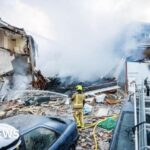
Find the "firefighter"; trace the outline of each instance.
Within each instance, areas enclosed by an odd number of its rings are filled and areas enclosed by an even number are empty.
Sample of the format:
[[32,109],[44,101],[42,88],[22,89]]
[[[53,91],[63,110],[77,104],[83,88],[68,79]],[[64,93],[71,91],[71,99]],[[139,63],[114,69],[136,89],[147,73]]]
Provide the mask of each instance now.
[[78,127],[84,127],[83,114],[83,108],[85,101],[85,95],[83,93],[83,87],[81,85],[77,85],[76,87],[76,91],[78,91],[74,94],[73,95],[71,99],[72,102],[73,114],[74,117]]

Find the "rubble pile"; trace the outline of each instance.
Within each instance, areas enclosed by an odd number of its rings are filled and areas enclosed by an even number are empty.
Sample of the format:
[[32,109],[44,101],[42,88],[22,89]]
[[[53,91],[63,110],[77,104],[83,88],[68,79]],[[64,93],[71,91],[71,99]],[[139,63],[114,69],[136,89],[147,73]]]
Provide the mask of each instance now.
[[[80,135],[81,135],[78,142],[78,146],[75,148],[78,150],[85,150],[89,149],[94,150],[95,146],[95,144],[93,138],[93,128],[88,128],[90,129],[80,130],[79,131]],[[101,128],[97,128],[97,132],[96,135],[98,143],[98,146],[99,150],[108,150],[109,148],[110,141],[112,137],[112,132],[110,131],[105,130]]]
[[[94,106],[94,108],[91,114],[85,116],[85,120],[84,118],[85,123],[93,123],[97,121],[106,117],[111,116],[115,114],[119,114],[120,112],[123,101],[122,99],[121,103],[116,104],[114,105],[96,104],[96,106]],[[81,129],[79,130],[80,136],[78,143],[77,150],[85,150],[89,149],[94,150],[95,146],[93,136],[93,127],[89,128]],[[98,149],[101,150],[108,150],[109,148],[112,136],[112,130],[108,130],[98,127],[96,129],[96,136],[98,144]],[[98,111],[96,110],[101,110],[102,108],[101,114],[94,113]],[[107,114],[108,115],[103,115],[104,113]],[[103,114],[103,110],[104,112]]]
[[64,104],[64,101],[59,101],[59,100],[57,101],[51,101],[44,103],[43,102],[40,106],[32,105],[26,106],[25,104],[21,104],[17,101],[10,101],[6,103],[1,104],[0,113],[0,117],[1,119],[9,117],[16,115],[23,114],[30,114],[39,115],[54,116],[58,116],[62,117],[63,116],[67,116],[67,114],[69,118],[73,118],[71,111],[71,106],[68,106]]
[[[88,101],[88,97],[86,104],[91,106],[91,112],[89,112],[85,115],[84,116],[85,128],[79,128],[79,135],[80,135],[76,149],[79,150],[85,150],[89,149],[93,150],[95,147],[95,145],[93,137],[93,130],[94,126],[90,127],[85,127],[87,126],[98,121],[98,120],[111,116],[115,114],[119,114],[121,109],[121,107],[124,101],[124,96],[121,92],[117,92],[112,96],[110,97],[115,97],[117,94],[117,99],[119,96],[119,102],[117,103],[110,104],[106,102],[107,97],[108,99],[107,93],[105,100],[101,102],[96,102],[95,98],[90,102]],[[53,100],[41,103],[42,104],[36,105],[28,105],[28,107],[25,103],[21,103],[20,100],[5,102],[0,103],[0,119],[6,118],[9,117],[20,114],[28,114],[52,116],[58,116],[67,118],[74,119],[72,113],[72,109],[70,104],[66,103],[66,99],[62,100],[58,99],[59,100]],[[112,136],[112,130],[108,130],[97,126],[95,134],[97,139],[98,149],[103,150],[108,150]]]
[[[115,93],[110,95],[110,93],[97,94],[95,95],[98,96],[102,95],[103,99],[102,101],[96,101],[96,98],[98,97],[88,96],[90,97],[86,99],[87,102],[85,103],[91,106],[92,106],[92,111],[88,113],[88,114],[84,116],[84,120],[85,124],[91,124],[96,122],[101,119],[102,119],[115,115],[119,115],[122,105],[123,104],[125,99],[125,95],[123,91],[122,93],[122,90],[117,90],[119,91]],[[93,126],[90,128],[79,129],[80,136],[76,150],[85,150],[89,149],[94,150],[95,148],[95,143],[93,137],[93,130],[94,126]],[[112,136],[112,131],[114,130],[109,130],[99,127],[97,127],[95,133],[99,150],[108,150],[109,148]],[[108,103],[107,104],[107,99],[110,98],[116,102]],[[103,95],[105,94],[105,96]]]

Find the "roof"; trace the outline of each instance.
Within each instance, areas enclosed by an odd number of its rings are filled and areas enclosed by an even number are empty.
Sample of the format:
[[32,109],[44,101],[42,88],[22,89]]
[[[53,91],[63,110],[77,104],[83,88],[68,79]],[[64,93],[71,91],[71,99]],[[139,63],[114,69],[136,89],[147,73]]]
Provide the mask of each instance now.
[[143,63],[149,63],[150,61],[150,59],[142,58],[144,59],[138,59],[132,60],[134,59],[129,59],[125,60],[128,62],[132,62]]
[[0,28],[9,30],[22,35],[26,35],[26,33],[24,29],[22,28],[15,27],[7,23],[0,18]]
[[115,90],[120,88],[120,86],[116,85],[115,86],[109,87],[104,88],[91,91],[85,92],[86,95],[92,95],[96,93],[100,93],[108,91]]

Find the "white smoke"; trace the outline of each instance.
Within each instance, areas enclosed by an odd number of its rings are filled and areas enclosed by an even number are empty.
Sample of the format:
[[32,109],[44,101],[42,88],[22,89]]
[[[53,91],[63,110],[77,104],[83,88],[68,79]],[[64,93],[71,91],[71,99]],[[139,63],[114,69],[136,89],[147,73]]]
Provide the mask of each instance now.
[[[120,39],[124,39],[125,34],[123,34],[128,26],[133,22],[142,21],[150,21],[150,0],[135,0],[137,1],[129,0],[77,0],[73,1],[63,0],[54,1],[50,0],[49,1],[31,0],[2,0],[0,7],[0,16],[9,23],[22,27],[29,31],[29,33],[33,35],[39,46],[39,56],[37,59],[37,64],[44,74],[48,76],[51,76],[57,73],[62,76],[71,75],[80,79],[91,79],[102,76],[108,73],[117,66],[121,59],[131,54],[130,48],[134,46],[135,43],[128,40],[119,46],[118,45]],[[132,32],[126,34],[126,39],[134,30],[130,31]],[[117,69],[116,73],[118,77],[119,72]]]
[[25,58],[20,56],[21,57],[17,56],[19,57],[16,57],[12,63],[13,65],[13,79],[12,77],[13,89],[11,90],[24,90],[30,87],[31,86],[29,86],[32,80],[32,76],[28,74],[29,67]]

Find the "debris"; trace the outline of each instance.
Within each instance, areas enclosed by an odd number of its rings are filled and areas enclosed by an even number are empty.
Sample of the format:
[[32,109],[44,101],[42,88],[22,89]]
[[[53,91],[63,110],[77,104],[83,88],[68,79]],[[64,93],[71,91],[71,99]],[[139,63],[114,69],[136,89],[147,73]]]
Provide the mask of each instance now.
[[102,95],[98,95],[94,98],[96,98],[96,102],[99,103],[104,102],[106,95],[107,94],[100,94]]
[[96,117],[101,117],[109,115],[108,114],[109,108],[105,108],[101,107],[102,108],[99,108],[97,112],[95,114]]
[[108,100],[109,99],[113,99],[114,100],[118,99],[118,96],[114,94],[111,94],[107,95]]
[[121,102],[122,101],[117,98],[119,97],[114,94],[109,94],[108,96],[107,94],[106,101],[105,100],[106,104],[108,104],[113,105]]
[[85,99],[86,102],[93,103],[94,99],[95,96],[91,97]]
[[0,119],[3,119],[5,117],[6,113],[5,111],[0,111]]
[[116,104],[121,102],[121,100],[109,99],[106,98],[106,103],[112,105]]
[[68,98],[66,98],[65,105],[69,105],[70,103],[70,99]]
[[[23,96],[21,92],[21,99],[13,100],[8,102],[4,102],[1,104],[3,107],[2,112],[3,110],[6,114],[4,116],[5,118],[19,114],[32,114],[39,115],[56,116],[74,119],[72,114],[72,110],[71,105],[68,105],[67,99],[66,95],[61,94],[53,92],[36,90],[31,91],[25,90]],[[84,123],[88,125],[97,122],[98,120],[107,116],[111,116],[116,112],[120,112],[121,107],[122,103],[118,103],[117,105],[107,105],[103,103],[94,103],[91,107],[91,105],[88,101],[87,103],[86,101],[85,106],[89,106],[87,107],[91,109],[87,111],[91,113],[89,113],[84,116]],[[85,150],[89,149],[94,150],[95,146],[93,136],[93,127],[89,127],[91,128],[79,129],[79,131],[80,137],[78,141],[76,149],[79,150]],[[110,144],[109,141],[111,139],[112,135],[112,130],[108,130],[101,127],[99,127],[95,129],[98,145],[98,149],[102,149],[103,148],[107,150]],[[33,97],[35,96],[37,97],[48,96],[52,94],[55,94],[55,97],[53,97],[53,100],[43,102],[38,105],[39,106],[33,105],[29,105],[27,106],[21,103],[23,100],[29,97]],[[13,95],[18,95],[17,92]],[[15,96],[17,98],[20,96]]]
[[40,70],[34,72],[34,76],[36,77],[36,80],[32,81],[32,86],[36,89],[41,89],[41,90],[46,88],[47,82],[48,84],[48,79],[45,78],[42,74]]
[[92,112],[92,106],[86,103],[84,106],[84,114],[88,114]]
[[26,34],[25,30],[21,28],[15,27],[5,22],[0,19],[0,69],[0,90],[1,88],[0,94],[0,98],[4,96],[11,89],[29,88],[30,86],[30,82],[33,80],[34,76],[33,72],[34,72],[36,62],[35,64],[36,45],[34,40],[31,36]]
[[17,114],[17,109],[12,109],[14,110],[10,110],[6,112],[6,116],[4,117],[8,118],[6,117],[11,117]]
[[100,141],[99,144],[99,149],[102,150],[108,150],[109,148],[109,144],[111,143],[107,142]]

